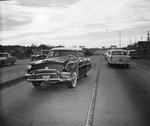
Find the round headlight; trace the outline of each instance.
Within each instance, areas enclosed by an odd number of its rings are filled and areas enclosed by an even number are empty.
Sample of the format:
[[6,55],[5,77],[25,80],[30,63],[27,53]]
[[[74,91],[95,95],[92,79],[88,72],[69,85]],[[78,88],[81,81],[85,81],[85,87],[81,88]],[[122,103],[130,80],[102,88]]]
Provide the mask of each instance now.
[[32,67],[31,65],[27,65],[26,67],[29,71]]

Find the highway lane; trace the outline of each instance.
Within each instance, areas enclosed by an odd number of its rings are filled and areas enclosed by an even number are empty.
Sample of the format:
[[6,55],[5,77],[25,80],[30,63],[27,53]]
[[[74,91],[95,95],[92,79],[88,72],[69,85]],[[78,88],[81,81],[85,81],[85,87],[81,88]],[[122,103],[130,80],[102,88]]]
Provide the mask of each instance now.
[[13,64],[15,65],[11,65],[9,64],[2,67],[0,67],[0,71],[1,75],[0,78],[0,82],[3,83],[19,77],[24,76],[25,72],[26,73],[25,69],[26,65],[30,62],[30,59],[27,59],[23,60],[19,60],[15,63]]
[[105,60],[104,62],[103,60],[103,66],[101,70],[100,77],[99,86],[97,96],[96,106],[94,118],[94,122],[93,126],[145,126],[150,126],[150,74],[149,74],[141,69],[139,69],[136,67],[130,66],[129,69],[120,67],[108,67]]
[[47,126],[79,126],[84,125],[85,120],[89,105],[93,87],[94,85],[95,79],[100,58],[100,57],[97,58],[93,57],[94,65],[94,66],[88,78],[82,77],[78,82],[78,86],[74,89],[70,89],[65,85],[43,85],[39,88],[37,88],[33,87],[31,83],[23,82],[19,84],[1,91],[1,116],[3,124],[3,125],[10,126],[42,126],[40,125]]
[[[94,118],[93,126],[127,126],[125,125],[134,126],[149,126],[150,124],[149,120],[150,116],[150,88],[149,81],[150,83],[149,75],[145,72],[132,66],[128,68],[114,67],[108,67],[105,60],[102,56],[95,56],[91,58],[93,67],[90,74],[88,78],[81,78],[78,82],[78,86],[74,89],[68,89],[66,85],[43,85],[38,88],[34,88],[31,83],[28,83],[25,81],[19,84],[1,91],[1,113],[0,111],[1,123],[5,126],[63,126],[84,126],[88,112],[94,86],[96,79],[98,69],[100,68],[100,74],[98,74],[99,77],[97,95],[95,107]],[[100,66],[100,61],[102,57],[102,66]]]

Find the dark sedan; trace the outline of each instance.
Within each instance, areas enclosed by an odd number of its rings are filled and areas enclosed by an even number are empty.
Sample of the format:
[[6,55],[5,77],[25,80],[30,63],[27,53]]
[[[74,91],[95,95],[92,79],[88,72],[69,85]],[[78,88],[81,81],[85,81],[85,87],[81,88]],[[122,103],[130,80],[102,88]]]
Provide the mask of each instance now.
[[35,87],[40,86],[42,82],[44,83],[53,84],[57,83],[68,84],[66,85],[70,88],[75,88],[77,84],[77,80],[82,77],[84,76],[87,77],[92,66],[89,58],[86,58],[82,49],[80,48],[66,48],[62,47],[64,48],[55,48],[51,49],[46,59],[32,62],[26,67],[28,72],[29,73],[25,74],[25,78],[32,83]]

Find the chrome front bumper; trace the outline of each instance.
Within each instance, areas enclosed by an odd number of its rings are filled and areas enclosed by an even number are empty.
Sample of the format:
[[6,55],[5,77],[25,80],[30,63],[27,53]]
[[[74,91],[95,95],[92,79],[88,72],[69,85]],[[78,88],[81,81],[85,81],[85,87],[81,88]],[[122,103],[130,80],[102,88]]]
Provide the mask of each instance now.
[[[25,74],[24,78],[29,82],[38,81],[36,82],[40,81],[38,82],[54,83],[64,83],[73,81],[73,77],[72,79],[71,74],[72,73],[66,72],[67,73],[62,75],[67,75],[67,77],[66,78],[60,77],[54,77],[56,78],[50,77],[56,74],[50,73],[45,73],[41,74],[43,73],[37,74]],[[62,74],[58,75],[61,76],[61,75]]]
[[121,66],[121,64],[125,65],[126,64],[130,64],[130,62],[128,61],[118,62],[120,61],[109,61],[110,64],[120,64]]

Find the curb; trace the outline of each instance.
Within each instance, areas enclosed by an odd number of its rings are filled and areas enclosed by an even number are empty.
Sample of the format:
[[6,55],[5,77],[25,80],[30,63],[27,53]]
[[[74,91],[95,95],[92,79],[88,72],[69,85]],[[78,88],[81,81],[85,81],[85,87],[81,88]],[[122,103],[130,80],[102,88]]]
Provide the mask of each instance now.
[[17,85],[15,84],[24,80],[24,76],[23,76],[21,77],[20,77],[10,80],[6,82],[1,83],[0,86],[0,90],[4,90],[2,89],[15,85]]
[[142,66],[143,65],[140,65],[134,62],[131,62],[131,64],[142,69],[150,74],[150,69]]

